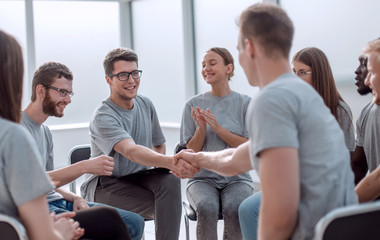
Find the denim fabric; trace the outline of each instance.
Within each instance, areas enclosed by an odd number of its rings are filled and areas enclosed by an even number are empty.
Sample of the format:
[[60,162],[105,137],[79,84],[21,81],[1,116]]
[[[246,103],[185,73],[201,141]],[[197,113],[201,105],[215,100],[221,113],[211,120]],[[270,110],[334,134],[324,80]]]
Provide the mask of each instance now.
[[223,239],[233,239],[235,240],[242,239],[242,234],[240,228],[238,216],[238,209],[241,202],[253,193],[253,188],[245,183],[237,182],[229,184],[222,188],[218,188],[213,184],[207,181],[199,181],[191,184],[187,189],[187,196],[190,204],[195,210],[197,214],[197,240],[217,240],[217,225],[219,212],[221,208],[224,221],[224,230]]
[[[140,240],[142,237],[144,229],[144,223],[145,225],[144,219],[140,216],[138,214],[117,208],[112,207],[113,208],[117,211],[122,219],[126,225],[129,233],[133,240]],[[57,214],[66,212],[74,210],[73,209],[73,202],[67,201],[63,199],[59,200],[57,200],[49,203],[49,208],[50,212],[54,212]],[[110,206],[104,204],[91,202],[88,202],[89,207],[100,206],[110,207]]]
[[255,240],[257,239],[257,235],[259,211],[261,202],[261,192],[257,192],[243,201],[240,206],[239,209],[239,219],[242,233],[245,240]]

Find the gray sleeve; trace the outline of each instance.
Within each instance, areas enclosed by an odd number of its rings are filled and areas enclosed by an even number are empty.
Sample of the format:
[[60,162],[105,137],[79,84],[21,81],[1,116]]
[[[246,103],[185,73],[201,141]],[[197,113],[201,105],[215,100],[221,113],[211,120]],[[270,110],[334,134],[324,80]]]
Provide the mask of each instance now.
[[[114,145],[124,139],[131,138],[130,134],[124,129],[121,122],[115,117],[110,114],[98,113],[93,116],[92,122],[91,120],[90,125],[90,131],[92,144],[95,144],[100,150],[103,154],[108,155],[112,155]],[[99,153],[95,156],[100,155]]]
[[271,94],[267,94],[256,99],[254,103],[252,120],[250,123],[250,129],[253,133],[252,144],[253,148],[252,151],[253,157],[257,157],[261,151],[269,148],[278,147],[292,147],[299,148],[297,121],[297,114],[299,103],[296,98],[284,91],[276,90],[272,90]]
[[355,150],[355,137],[354,130],[352,122],[351,112],[347,105],[346,104],[342,104],[343,109],[339,108],[339,124],[344,133],[345,141],[345,143],[347,147],[351,152]]
[[[27,130],[22,128],[15,128],[12,134],[9,138],[7,150],[2,153],[4,155],[4,159],[7,159],[6,164],[5,179],[9,182],[7,182],[9,193],[17,206],[18,206],[35,199],[40,196],[54,189],[54,186],[52,185],[40,163],[40,159],[41,157],[35,141]],[[20,146],[22,146],[22,151],[20,151]]]
[[48,151],[47,155],[48,157],[46,165],[46,171],[50,171],[54,170],[54,157],[53,146],[53,142],[52,135],[49,129],[45,126],[46,129],[45,129],[47,136],[48,147]]
[[180,144],[182,145],[186,145],[188,142],[193,136],[196,130],[196,125],[192,117],[191,112],[191,107],[192,107],[188,101],[185,105],[183,112],[181,124],[180,129]]
[[244,128],[243,137],[248,138],[249,138],[249,134],[247,126],[246,117],[248,109],[249,103],[250,105],[251,98],[247,96],[247,100],[244,103],[244,107],[243,105],[244,111],[243,109],[244,115],[244,119],[243,117],[244,124]]
[[357,120],[356,125],[356,145],[363,147],[364,136],[364,132],[367,116],[369,114],[367,114],[372,105],[372,102],[371,102],[365,106],[361,112],[360,115]]
[[152,123],[152,145],[154,146],[158,146],[165,143],[165,138],[162,131],[159,121],[156,111],[152,102],[150,102],[151,119]]

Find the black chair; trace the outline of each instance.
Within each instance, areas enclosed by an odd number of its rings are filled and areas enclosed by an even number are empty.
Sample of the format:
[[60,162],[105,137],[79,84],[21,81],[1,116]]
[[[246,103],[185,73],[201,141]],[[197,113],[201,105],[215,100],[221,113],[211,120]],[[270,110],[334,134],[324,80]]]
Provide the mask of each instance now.
[[[197,221],[197,216],[196,212],[193,208],[188,202],[189,201],[183,201],[182,203],[182,207],[184,215],[185,226],[186,230],[186,240],[190,240],[189,229],[189,220],[196,221]],[[178,142],[177,143],[174,150],[174,152],[175,154],[179,152],[184,149],[187,149],[186,146],[182,145]],[[219,214],[218,218],[219,220],[223,220],[222,208],[219,209]]]
[[25,230],[22,226],[21,223],[18,222],[13,218],[4,214],[0,214],[0,239],[13,240],[22,240],[27,239]]
[[[89,159],[91,157],[91,153],[90,144],[87,144],[83,145],[78,145],[73,147],[69,152],[69,164],[73,164],[79,162],[83,160]],[[76,184],[75,180],[70,183],[70,191],[74,193],[76,193]],[[145,219],[145,221],[150,221],[154,219],[152,219]],[[145,232],[142,239],[144,240],[145,238]]]
[[380,201],[375,202],[355,205],[338,208],[330,212],[319,220],[315,228],[315,233],[314,240],[371,240],[380,239],[380,229],[379,225],[380,219]]
[[[90,158],[91,156],[90,144],[87,144],[83,145],[78,145],[74,147],[70,150],[68,155],[69,161],[69,165],[72,164],[74,164],[83,160],[86,160]],[[71,192],[76,193],[76,182],[75,180],[71,182],[69,186]]]

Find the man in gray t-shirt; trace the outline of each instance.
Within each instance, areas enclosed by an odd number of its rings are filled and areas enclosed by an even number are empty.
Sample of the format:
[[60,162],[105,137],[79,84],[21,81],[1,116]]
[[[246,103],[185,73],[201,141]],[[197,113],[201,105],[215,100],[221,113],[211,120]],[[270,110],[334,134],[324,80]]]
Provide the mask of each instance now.
[[[103,205],[98,203],[91,202],[87,202],[81,197],[61,187],[79,177],[85,173],[90,173],[100,175],[111,175],[114,164],[112,157],[103,155],[76,163],[60,169],[54,169],[53,148],[53,142],[52,135],[48,127],[44,123],[50,116],[63,117],[66,106],[71,103],[73,76],[71,72],[65,65],[55,62],[49,62],[40,66],[34,73],[32,85],[32,100],[22,113],[22,124],[31,134],[34,139],[38,144],[38,149],[42,157],[40,163],[43,169],[46,170],[57,188],[47,194],[47,199],[50,212],[54,212],[58,214],[65,212],[72,211],[76,212],[96,206]],[[104,224],[106,220],[103,216],[102,212],[97,212],[95,208],[90,211],[81,211],[77,216],[81,217],[80,223],[85,229],[85,238],[91,238],[105,232],[111,239],[113,235],[106,232],[110,230],[106,228],[91,228],[93,218],[99,226]],[[144,227],[144,221],[142,217],[135,213],[120,209],[115,208],[121,218],[119,222],[123,220],[128,231],[133,240],[141,239]],[[120,229],[117,225],[117,220],[113,229],[115,233]],[[89,217],[89,212],[95,212],[90,216],[95,216],[99,218]]]
[[[355,184],[358,184],[366,175],[368,171],[372,172],[380,165],[380,147],[378,138],[380,138],[378,134],[380,130],[380,123],[379,119],[380,115],[379,107],[372,101],[363,108],[356,122],[356,148],[351,157],[351,163],[355,176]],[[366,95],[372,92],[372,89],[367,85],[365,83],[368,73],[367,65],[368,61],[368,56],[363,52],[367,51],[365,47],[359,57],[359,65],[355,72],[356,76],[356,80],[355,84],[358,88],[358,93],[361,95]]]
[[104,61],[105,77],[110,89],[110,97],[104,101],[95,111],[90,121],[91,149],[93,157],[103,154],[114,157],[115,165],[111,176],[101,176],[89,175],[81,190],[86,199],[93,200],[138,213],[146,219],[154,219],[156,227],[156,240],[171,240],[178,239],[179,235],[181,211],[181,201],[180,180],[170,173],[169,169],[177,175],[184,177],[191,177],[200,170],[183,161],[175,165],[173,157],[165,155],[166,148],[165,141],[154,106],[148,98],[137,94],[142,71],[138,69],[138,59],[136,53],[129,49],[123,48],[117,48],[109,52]]
[[[181,151],[175,158],[185,160],[197,166],[225,175],[232,175],[244,172],[255,167],[259,172],[262,194],[258,227],[258,237],[264,239],[312,239],[315,226],[318,220],[334,208],[357,203],[357,198],[354,191],[353,175],[349,163],[349,153],[344,140],[343,132],[317,92],[310,86],[292,74],[288,61],[294,28],[290,19],[280,7],[259,2],[248,8],[241,15],[239,23],[240,29],[238,43],[239,61],[244,70],[250,85],[259,87],[260,91],[251,102],[247,114],[248,131],[250,135],[249,141],[235,149],[229,149],[212,153],[204,152],[194,153]],[[249,214],[252,209],[247,208],[248,213],[243,217],[239,216],[244,239],[256,239],[254,216]],[[252,195],[243,202],[250,201]]]
[[[357,122],[357,144],[363,148],[365,155],[363,158],[354,158],[352,162],[356,164],[354,170],[364,175],[364,171],[369,170],[370,174],[364,177],[358,185],[356,189],[360,202],[372,201],[380,196],[380,186],[379,181],[380,171],[379,167],[380,161],[380,134],[379,136],[380,128],[380,80],[379,76],[380,72],[380,39],[369,42],[363,51],[363,55],[368,59],[368,75],[364,83],[372,89],[373,100],[363,110]],[[362,169],[358,168],[360,161],[364,167]]]

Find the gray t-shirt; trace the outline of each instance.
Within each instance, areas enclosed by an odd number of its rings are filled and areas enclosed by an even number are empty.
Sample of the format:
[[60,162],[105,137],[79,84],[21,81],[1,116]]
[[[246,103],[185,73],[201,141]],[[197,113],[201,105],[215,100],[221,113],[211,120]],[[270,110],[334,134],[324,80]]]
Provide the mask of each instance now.
[[[52,135],[48,127],[42,124],[35,123],[25,112],[22,112],[22,118],[21,123],[30,133],[34,139],[37,144],[40,154],[42,157],[41,159],[40,157],[42,169],[48,171],[54,170],[54,164],[53,155],[54,157],[53,148],[53,144]],[[57,200],[63,199],[63,196],[59,193],[53,190],[46,195],[48,203]]]
[[[144,166],[131,161],[119,153],[113,150],[114,145],[124,139],[132,138],[136,144],[151,148],[165,143],[165,141],[153,103],[145,96],[137,95],[134,101],[134,107],[130,110],[126,110],[118,106],[108,98],[96,109],[90,122],[91,146],[91,153],[93,158],[102,154],[112,156],[115,163],[112,176],[117,177],[121,177],[148,169],[149,167]],[[94,194],[97,183],[98,177],[91,174],[86,174],[87,180],[82,184],[81,189],[82,195],[89,201],[94,201]]]
[[249,106],[247,117],[248,129],[251,134],[250,152],[255,168],[260,172],[260,160],[257,155],[265,149],[281,147],[298,148],[300,173],[300,200],[298,208],[298,220],[291,239],[309,239],[313,237],[314,228],[319,219],[334,208],[357,203],[357,197],[354,191],[354,178],[350,164],[350,156],[344,141],[343,132],[332,114],[316,91],[309,85],[292,74],[285,74],[263,88]]
[[355,141],[355,136],[354,129],[352,121],[352,114],[350,109],[346,103],[340,100],[339,104],[344,108],[338,107],[338,122],[340,126],[343,131],[345,139],[345,143],[349,151],[355,151],[355,146],[356,148]]
[[368,167],[370,172],[376,169],[380,164],[380,106],[371,102],[365,106],[360,115],[357,121],[357,145],[363,147],[367,161]]
[[[191,115],[191,108],[194,108],[198,107],[203,110],[209,109],[221,126],[234,134],[247,138],[249,137],[245,124],[246,112],[251,98],[246,95],[233,92],[223,97],[218,97],[214,96],[209,92],[192,97],[188,100],[184,108],[180,132],[180,144],[185,145],[193,136],[196,130],[197,126]],[[216,186],[221,188],[233,182],[244,182],[251,186],[252,186],[252,180],[248,172],[240,175],[229,177],[225,177],[213,172],[201,168],[201,171],[191,179],[188,182],[188,186],[197,181],[206,181],[210,182]],[[232,147],[225,142],[207,125],[205,141],[203,146],[202,151],[217,151]]]
[[37,198],[54,189],[54,187],[41,167],[40,162],[41,157],[35,142],[28,132],[19,124],[0,118],[0,192],[0,212],[20,220],[20,219],[17,207]]

